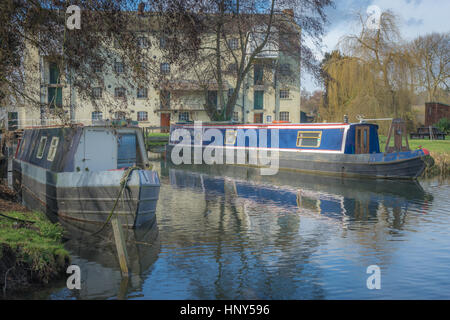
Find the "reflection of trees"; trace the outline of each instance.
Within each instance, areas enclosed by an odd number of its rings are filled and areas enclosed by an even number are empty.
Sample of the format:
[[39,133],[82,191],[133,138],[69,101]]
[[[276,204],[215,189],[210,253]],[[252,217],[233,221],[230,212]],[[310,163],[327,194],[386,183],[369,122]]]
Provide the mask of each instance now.
[[[183,253],[175,255],[170,254],[167,258],[172,271],[189,282],[189,290],[193,290],[195,298],[318,298],[326,296],[321,285],[322,276],[321,265],[315,265],[312,257],[322,244],[327,248],[330,240],[336,243],[349,243],[361,260],[354,263],[376,262],[382,264],[389,262],[395,247],[390,243],[389,234],[401,231],[407,225],[416,223],[414,215],[408,216],[409,210],[416,210],[418,206],[431,199],[417,184],[386,181],[349,180],[312,176],[280,171],[276,176],[262,176],[254,174],[253,169],[232,167],[231,172],[221,168],[214,172],[214,166],[207,166],[208,174],[203,174],[200,167],[192,171],[176,169],[177,175],[175,185],[161,193],[171,196],[163,202],[168,205],[160,215],[164,219],[171,218],[164,237],[169,247],[175,247]],[[184,227],[170,231],[172,222]],[[300,219],[309,222],[300,224]],[[352,255],[344,258],[352,260]],[[270,192],[276,192],[272,198]]]
[[[303,236],[299,234],[300,219],[296,211],[289,211],[277,206],[242,199],[237,196],[233,182],[222,179],[215,179],[210,185],[218,188],[213,190],[206,188],[204,192],[199,188],[191,187],[176,188],[177,195],[172,191],[171,199],[163,200],[173,208],[161,214],[166,217],[166,212],[170,212],[171,219],[177,219],[189,212],[189,220],[184,219],[185,226],[181,229],[163,235],[169,247],[177,246],[178,250],[193,249],[198,253],[194,263],[190,256],[176,255],[167,256],[171,264],[183,277],[188,278],[196,297],[204,298],[287,298],[296,296],[301,291],[308,294],[315,293],[310,298],[323,296],[317,281],[304,281],[305,277],[311,280],[311,274],[302,278],[304,268],[318,244],[323,232],[309,232],[315,236]],[[176,182],[183,186],[195,186],[200,184],[193,181],[181,181],[181,172],[176,178]],[[190,204],[179,205],[186,198],[191,198]],[[214,246],[213,254],[202,246]],[[203,201],[200,202],[199,194],[203,194]],[[162,190],[161,194],[170,194],[168,189],[166,193]],[[185,178],[192,179],[192,175]]]

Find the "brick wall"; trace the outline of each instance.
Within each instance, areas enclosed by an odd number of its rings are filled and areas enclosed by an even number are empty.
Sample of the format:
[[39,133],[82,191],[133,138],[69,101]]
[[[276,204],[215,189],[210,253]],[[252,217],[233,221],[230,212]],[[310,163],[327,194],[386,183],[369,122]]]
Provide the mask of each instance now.
[[449,118],[450,120],[450,106],[445,104],[434,102],[427,102],[429,103],[425,103],[425,126],[429,126],[434,124],[438,122],[441,118]]

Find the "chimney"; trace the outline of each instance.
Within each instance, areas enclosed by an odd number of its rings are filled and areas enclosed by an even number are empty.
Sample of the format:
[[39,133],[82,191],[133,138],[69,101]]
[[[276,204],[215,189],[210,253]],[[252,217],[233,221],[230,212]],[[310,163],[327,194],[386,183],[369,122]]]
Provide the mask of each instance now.
[[138,15],[142,15],[141,16],[144,14],[145,4],[146,3],[140,2],[138,6]]
[[294,11],[291,7],[291,9],[285,9],[281,12],[284,12],[282,13],[292,18],[294,18]]

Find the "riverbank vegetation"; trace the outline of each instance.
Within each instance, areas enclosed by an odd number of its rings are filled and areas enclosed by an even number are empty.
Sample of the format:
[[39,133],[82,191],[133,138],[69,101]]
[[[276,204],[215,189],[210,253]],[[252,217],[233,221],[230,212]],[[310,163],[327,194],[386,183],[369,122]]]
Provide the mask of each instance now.
[[68,252],[64,249],[62,241],[63,233],[63,228],[58,224],[51,223],[44,214],[30,211],[16,202],[13,193],[1,185],[0,214],[0,287],[2,294],[20,291],[36,286],[44,285],[50,281],[61,277],[65,272],[70,260]]

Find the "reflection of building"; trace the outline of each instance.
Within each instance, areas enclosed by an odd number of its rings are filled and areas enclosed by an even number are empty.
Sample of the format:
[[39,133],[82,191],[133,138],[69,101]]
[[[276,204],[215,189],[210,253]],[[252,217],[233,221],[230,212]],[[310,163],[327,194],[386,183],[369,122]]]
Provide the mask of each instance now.
[[[125,64],[118,59],[103,69],[92,65],[92,72],[101,74],[103,83],[92,86],[92,92],[99,102],[99,108],[94,108],[90,101],[81,97],[66,78],[60,79],[58,66],[45,55],[41,55],[37,48],[29,47],[29,52],[25,60],[29,95],[35,98],[55,112],[62,113],[78,122],[89,124],[94,120],[103,119],[114,119],[124,117],[137,121],[141,127],[156,126],[168,126],[172,122],[198,120],[209,121],[204,105],[209,104],[218,107],[218,83],[202,83],[193,75],[186,74],[175,66],[163,60],[162,49],[166,43],[157,30],[140,31],[139,45],[145,45],[147,54],[159,61],[152,68],[172,79],[165,84],[151,85],[147,87],[131,86],[121,81],[120,76],[124,74]],[[268,43],[266,48],[256,57],[256,61],[241,86],[232,120],[249,123],[255,122],[266,123],[277,120],[300,122],[300,63],[285,53],[281,46],[275,47],[273,43]],[[7,110],[18,120],[19,126],[41,124],[40,118],[49,116],[40,109],[28,110],[18,107]],[[224,79],[225,100],[234,92],[235,77],[228,73]],[[114,44],[106,49],[116,60],[120,49]],[[229,38],[229,46],[235,46],[239,36],[231,34]],[[261,67],[264,65],[279,65],[279,72],[276,77],[271,68]],[[299,35],[298,26],[295,27],[296,32],[286,34],[298,41]],[[279,32],[278,36],[280,45],[287,35]],[[119,110],[124,99],[128,102],[124,112]],[[231,64],[227,66],[227,70],[233,68]],[[284,75],[294,74],[288,79]],[[236,46],[235,53],[239,51]]]

